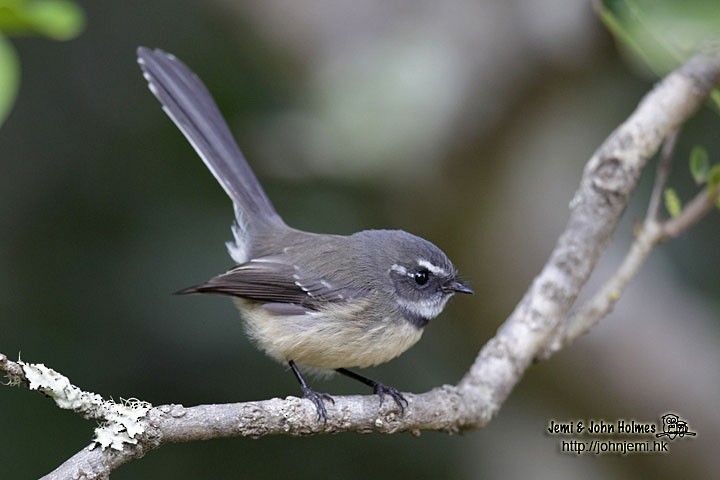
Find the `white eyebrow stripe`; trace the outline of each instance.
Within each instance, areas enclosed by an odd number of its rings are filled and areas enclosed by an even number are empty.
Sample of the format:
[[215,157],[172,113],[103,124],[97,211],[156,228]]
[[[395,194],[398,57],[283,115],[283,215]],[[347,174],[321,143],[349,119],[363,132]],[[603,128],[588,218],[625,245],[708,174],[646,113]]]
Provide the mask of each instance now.
[[446,276],[447,274],[446,270],[442,268],[437,266],[426,260],[422,259],[418,259],[418,265],[425,268],[429,271],[435,275],[440,276]]

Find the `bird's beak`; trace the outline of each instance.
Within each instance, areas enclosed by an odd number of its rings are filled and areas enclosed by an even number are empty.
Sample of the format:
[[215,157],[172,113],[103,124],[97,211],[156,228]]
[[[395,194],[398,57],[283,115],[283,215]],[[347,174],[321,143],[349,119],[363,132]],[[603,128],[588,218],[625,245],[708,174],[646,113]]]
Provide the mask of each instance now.
[[474,291],[466,285],[458,280],[454,280],[448,284],[445,288],[449,291],[459,293],[474,294]]

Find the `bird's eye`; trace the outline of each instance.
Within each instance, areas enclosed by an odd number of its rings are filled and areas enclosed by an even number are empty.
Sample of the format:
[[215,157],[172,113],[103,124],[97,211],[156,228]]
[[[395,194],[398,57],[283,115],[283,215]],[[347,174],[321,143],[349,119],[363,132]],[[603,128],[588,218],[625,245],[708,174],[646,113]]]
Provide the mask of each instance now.
[[421,286],[427,284],[430,275],[429,271],[425,269],[421,269],[414,273],[413,276],[416,283]]

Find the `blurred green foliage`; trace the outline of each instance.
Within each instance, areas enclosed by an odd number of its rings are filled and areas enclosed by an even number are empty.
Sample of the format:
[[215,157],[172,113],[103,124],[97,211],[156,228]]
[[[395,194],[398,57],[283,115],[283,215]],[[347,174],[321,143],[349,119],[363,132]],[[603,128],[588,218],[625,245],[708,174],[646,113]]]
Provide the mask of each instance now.
[[664,198],[666,209],[672,218],[678,217],[682,211],[682,203],[676,191],[671,188],[667,188],[664,192]]
[[[709,156],[706,149],[701,146],[695,146],[690,153],[689,162],[690,172],[696,184],[701,185],[707,184],[707,191],[709,195],[714,195],[717,188],[720,183],[720,163],[711,165],[709,160]],[[717,208],[720,208],[720,197],[716,201]]]
[[0,35],[0,126],[4,120],[12,107],[17,93],[19,82],[19,64],[16,52],[10,43],[4,36]]
[[1,126],[11,109],[18,91],[20,74],[19,69],[19,62],[16,52],[5,36],[9,35],[41,35],[57,40],[68,40],[74,38],[82,32],[85,24],[85,18],[82,9],[72,1],[66,0],[0,0],[0,124]]
[[[708,188],[709,194],[713,194],[713,193],[717,188],[720,184],[720,164],[716,164],[709,168],[707,178]],[[719,209],[720,208],[720,204],[718,204]]]
[[84,14],[81,8],[73,2],[68,0],[0,0],[0,30],[9,35],[34,34],[45,36],[57,40],[68,40],[74,38],[82,32],[85,22]]
[[[659,76],[663,76],[678,66],[690,56],[700,50],[720,47],[720,9],[716,0],[686,0],[682,1],[664,0],[602,0],[596,3],[599,16],[629,60]],[[720,107],[720,90],[716,89],[711,97],[717,106]]]
[[692,149],[689,160],[690,171],[696,184],[701,184],[707,181],[708,175],[710,168],[709,163],[708,154],[705,148],[701,146],[696,146]]
[[[701,186],[707,184],[706,191],[708,195],[715,196],[718,185],[720,185],[720,163],[710,165],[709,155],[704,146],[696,145],[691,150],[688,161],[690,173],[696,185]],[[678,217],[682,212],[682,202],[674,189],[669,188],[664,191],[664,197],[666,209],[672,217]],[[717,207],[720,208],[720,197],[716,201]]]

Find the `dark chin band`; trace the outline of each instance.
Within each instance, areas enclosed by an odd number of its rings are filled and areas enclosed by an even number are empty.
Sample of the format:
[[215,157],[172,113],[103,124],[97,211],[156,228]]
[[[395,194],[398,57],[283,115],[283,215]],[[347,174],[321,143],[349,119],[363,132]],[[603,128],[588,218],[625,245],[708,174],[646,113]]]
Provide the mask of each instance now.
[[431,320],[416,313],[408,310],[407,308],[401,307],[401,310],[404,317],[410,324],[420,329],[424,328]]

